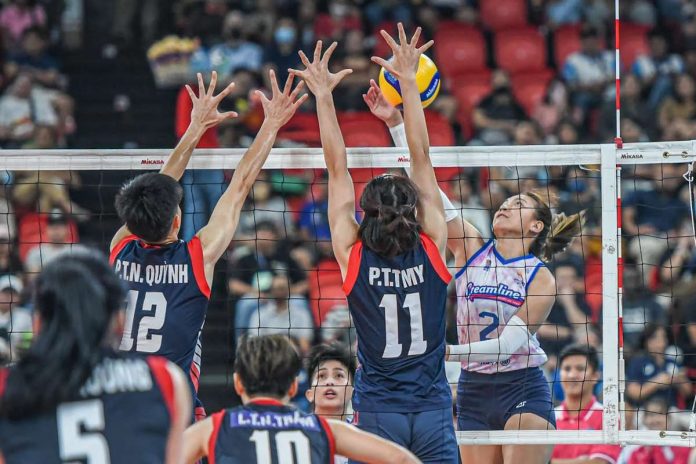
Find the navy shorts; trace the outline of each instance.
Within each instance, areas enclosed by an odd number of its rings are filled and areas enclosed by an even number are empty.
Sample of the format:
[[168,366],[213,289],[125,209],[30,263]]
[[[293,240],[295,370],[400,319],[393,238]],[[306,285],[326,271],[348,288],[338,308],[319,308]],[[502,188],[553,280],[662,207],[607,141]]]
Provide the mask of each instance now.
[[542,418],[555,427],[555,416],[549,386],[540,368],[536,367],[521,370],[491,374],[483,374],[462,370],[457,390],[457,428],[461,431],[490,430],[503,430],[508,419],[515,415],[523,413],[532,413]]
[[409,450],[425,463],[457,464],[459,453],[455,435],[451,408],[413,413],[393,413],[363,412],[355,413],[353,424],[360,429],[374,434],[398,444]]

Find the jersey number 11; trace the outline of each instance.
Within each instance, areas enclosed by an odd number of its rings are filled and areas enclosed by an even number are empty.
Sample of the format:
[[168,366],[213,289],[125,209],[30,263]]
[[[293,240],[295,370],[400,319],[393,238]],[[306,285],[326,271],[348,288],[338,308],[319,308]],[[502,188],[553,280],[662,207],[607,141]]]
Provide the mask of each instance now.
[[[399,341],[398,314],[397,294],[385,294],[381,300],[380,307],[384,309],[385,314],[386,342],[383,358],[396,358],[402,355],[402,345]],[[419,355],[425,353],[427,346],[427,341],[424,340],[420,293],[408,293],[404,300],[403,307],[409,309],[410,321],[411,343],[408,353],[409,356]]]

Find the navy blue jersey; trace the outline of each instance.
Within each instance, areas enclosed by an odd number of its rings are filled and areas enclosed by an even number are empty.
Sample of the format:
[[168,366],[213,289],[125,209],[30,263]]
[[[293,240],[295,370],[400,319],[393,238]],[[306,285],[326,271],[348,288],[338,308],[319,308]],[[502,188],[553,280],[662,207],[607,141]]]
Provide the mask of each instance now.
[[198,417],[204,413],[197,395],[201,357],[201,335],[210,295],[210,290],[206,281],[200,240],[196,236],[188,242],[180,241],[164,246],[154,246],[146,244],[133,235],[124,238],[111,252],[111,262],[119,278],[126,282],[129,289],[126,321],[120,350],[161,355],[178,365],[187,375],[194,400],[194,412]]
[[333,464],[335,448],[332,432],[325,420],[316,415],[304,413],[292,407],[270,399],[259,399],[233,409],[224,410],[212,415],[214,428],[210,441],[208,461],[212,464],[229,464],[233,463],[256,464],[277,464],[281,462],[288,462],[308,464]]
[[421,233],[421,241],[414,249],[390,259],[382,257],[358,242],[352,247],[344,288],[357,333],[359,366],[356,373],[353,406],[356,411],[377,412],[419,412],[451,407],[451,394],[445,373],[445,334],[447,286],[451,276],[435,245],[429,237]]
[[[86,464],[127,463],[155,464],[164,462],[166,447],[175,405],[172,380],[166,367],[167,360],[160,357],[141,357],[133,355],[114,353],[106,356],[95,368],[91,377],[76,395],[76,399],[59,405],[52,411],[18,421],[0,420],[0,450],[7,464],[22,463],[60,464],[70,462]],[[4,388],[4,382],[12,382],[12,368],[4,380],[0,380],[0,396]]]

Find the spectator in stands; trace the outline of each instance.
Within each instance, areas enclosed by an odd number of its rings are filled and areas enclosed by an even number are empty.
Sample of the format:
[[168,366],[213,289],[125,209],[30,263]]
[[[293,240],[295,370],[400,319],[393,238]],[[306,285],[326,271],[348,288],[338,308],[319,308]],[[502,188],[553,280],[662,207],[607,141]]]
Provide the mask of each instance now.
[[[638,123],[640,127],[644,129],[646,133],[651,135],[655,134],[656,127],[654,115],[654,111],[642,97],[642,88],[641,83],[637,76],[633,74],[628,74],[622,78],[621,87],[621,114],[622,118],[628,118]],[[616,131],[616,102],[607,100],[603,106],[601,115],[599,131],[602,141],[606,142],[613,141]]]
[[679,394],[687,398],[691,393],[691,385],[681,364],[672,356],[665,355],[668,345],[667,334],[665,328],[654,324],[647,324],[643,332],[640,345],[642,352],[632,358],[628,364],[626,374],[627,383],[626,388],[626,396],[638,406],[644,406],[650,400],[658,398],[664,401],[670,406],[676,405]]
[[44,125],[52,127],[58,127],[58,116],[49,97],[44,93],[33,87],[33,78],[28,74],[23,73],[18,75],[0,99],[0,144],[3,140],[5,148],[17,148],[34,136],[37,125]]
[[268,295],[254,300],[241,300],[249,303],[249,320],[246,326],[237,327],[238,333],[244,330],[247,334],[257,336],[275,334],[281,334],[288,335],[297,341],[304,356],[309,354],[314,335],[314,323],[305,297],[290,294],[291,286],[287,276],[282,274],[277,274],[273,276]]
[[644,87],[649,90],[649,96],[647,103],[653,110],[657,109],[664,98],[669,95],[672,90],[673,76],[683,73],[685,67],[682,58],[678,55],[669,53],[667,38],[660,32],[655,30],[650,32],[649,37],[649,43],[650,49],[648,54],[642,55],[637,58],[632,67],[632,71],[641,81]]
[[133,23],[136,19],[140,20],[140,29],[142,43],[147,46],[154,42],[157,37],[160,14],[160,8],[161,2],[158,0],[115,0],[113,8],[111,35],[117,46],[128,48],[134,46],[134,41],[133,32],[137,30]]
[[659,108],[658,117],[659,127],[664,130],[674,121],[678,119],[692,119],[696,118],[696,85],[692,76],[688,74],[683,73],[675,76],[674,95],[666,98]]
[[0,11],[0,31],[6,42],[7,47],[11,50],[15,50],[19,48],[23,33],[29,28],[38,26],[45,27],[47,23],[46,13],[42,5],[35,0],[10,0]]
[[587,343],[587,326],[590,322],[590,309],[585,299],[584,292],[584,282],[575,266],[569,262],[558,262],[553,270],[556,278],[557,293],[556,300],[544,324],[542,324],[536,334],[542,347],[549,357],[552,369],[556,364],[555,359],[564,347],[575,342]]
[[339,85],[340,91],[336,92],[336,106],[339,110],[348,111],[360,111],[364,109],[364,105],[362,95],[365,91],[365,85],[374,73],[374,68],[364,45],[365,41],[364,33],[360,30],[349,30],[346,34],[337,51],[335,65],[337,69],[351,69],[354,71],[344,78]]
[[658,290],[663,285],[674,287],[684,280],[690,280],[696,273],[696,254],[694,254],[694,241],[691,220],[684,222],[680,232],[680,236],[676,241],[676,245],[673,240],[670,244],[670,249],[667,249],[661,260],[661,265],[656,271],[656,275],[650,279],[651,289]]
[[31,339],[32,331],[32,320],[30,312],[20,306],[20,296],[22,292],[23,286],[20,278],[14,275],[5,275],[0,278],[0,366],[10,362],[16,362],[23,348],[26,348]]
[[450,182],[450,198],[454,207],[460,212],[463,218],[471,224],[486,238],[490,238],[491,234],[491,222],[490,213],[488,209],[484,207],[477,192],[473,175],[457,175]]
[[667,323],[664,310],[658,303],[655,294],[647,289],[638,268],[633,264],[625,264],[624,268],[623,283],[623,322],[624,344],[628,356],[636,353],[640,348],[642,334],[647,324],[652,324],[663,326]]
[[[599,357],[595,348],[580,344],[567,346],[560,355],[560,378],[565,400],[556,410],[556,430],[603,430],[603,406],[593,394],[594,388],[602,374],[599,368]],[[615,463],[621,451],[621,447],[617,445],[555,445],[550,464],[570,463],[581,464]]]
[[[687,464],[691,450],[689,447],[633,445],[628,445],[622,449],[618,462],[625,464]],[[647,402],[642,412],[642,429],[659,431],[670,430],[674,430],[674,426],[670,424],[669,409],[668,404],[661,398],[654,398]]]
[[524,110],[512,94],[510,79],[507,73],[500,69],[496,69],[492,75],[492,92],[481,100],[473,112],[473,120],[476,131],[476,137],[480,143],[487,145],[497,145],[510,143],[512,139],[517,124],[526,117]]
[[241,212],[237,230],[238,237],[246,237],[253,236],[255,232],[257,224],[261,222],[269,222],[273,223],[275,229],[283,240],[293,237],[295,229],[291,213],[283,197],[273,194],[269,173],[263,170],[259,175]]
[[555,78],[549,85],[543,98],[535,108],[532,113],[533,120],[537,122],[547,137],[552,136],[562,121],[568,107],[568,93],[564,83]]
[[249,69],[257,72],[262,69],[263,59],[263,48],[258,44],[248,40],[249,31],[245,23],[245,15],[241,12],[236,10],[231,12],[226,16],[223,27],[223,37],[225,41],[221,44],[211,47],[209,54],[210,65],[211,69],[216,70],[221,77],[228,78],[239,68]]
[[289,68],[296,68],[300,62],[298,54],[298,29],[294,19],[287,17],[282,17],[277,22],[274,29],[272,43],[267,46],[264,52],[265,69],[262,75],[267,75],[270,68],[274,69],[279,82],[284,82],[287,78]]
[[346,0],[328,0],[328,13],[319,13],[314,20],[314,35],[316,40],[325,40],[329,43],[334,40],[339,41],[344,38],[347,32],[353,30],[362,30],[361,8],[353,2]]
[[627,236],[634,236],[629,245],[629,253],[640,265],[659,266],[662,255],[667,248],[667,237],[677,237],[679,229],[683,220],[689,213],[688,207],[679,197],[678,193],[684,184],[680,166],[673,164],[664,164],[647,188],[643,187],[626,195],[623,202],[624,208],[623,230]]
[[23,266],[17,254],[17,248],[13,243],[9,231],[9,227],[5,224],[0,224],[0,277],[5,275],[18,274],[23,270]]
[[73,244],[72,232],[68,218],[62,211],[55,209],[49,214],[45,231],[45,235],[42,235],[42,242],[31,248],[26,257],[24,264],[27,276],[31,280],[42,270],[43,266],[47,264],[61,253],[70,250],[84,249],[83,245]]
[[28,29],[23,33],[20,51],[10,56],[8,66],[10,69],[9,74],[11,78],[18,72],[22,72],[30,74],[34,80],[34,82],[50,88],[55,88],[59,86],[61,78],[58,61],[48,53],[48,40],[45,30],[37,27],[33,27]]
[[302,239],[306,241],[315,241],[330,238],[330,234],[328,218],[328,187],[326,183],[321,180],[311,186],[311,195],[301,207],[298,222],[298,228]]
[[571,103],[579,112],[578,121],[585,121],[589,111],[600,106],[606,93],[614,82],[614,54],[602,48],[600,33],[596,28],[586,25],[581,32],[581,50],[570,55],[563,65],[561,73],[571,91]]
[[580,23],[582,18],[582,0],[549,0],[546,4],[546,23],[552,28],[556,28],[564,25]]

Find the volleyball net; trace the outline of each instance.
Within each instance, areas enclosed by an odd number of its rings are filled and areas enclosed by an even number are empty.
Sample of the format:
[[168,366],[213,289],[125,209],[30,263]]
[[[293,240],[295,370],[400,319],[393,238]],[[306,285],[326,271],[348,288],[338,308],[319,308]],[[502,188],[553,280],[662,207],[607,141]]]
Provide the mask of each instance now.
[[[603,405],[602,430],[564,430],[457,432],[462,444],[542,444],[602,443],[694,446],[693,381],[696,377],[696,319],[693,277],[696,271],[691,162],[696,159],[694,142],[628,144],[619,150],[613,145],[479,147],[432,147],[431,155],[441,187],[460,214],[489,239],[493,214],[508,196],[532,190],[551,200],[555,211],[570,214],[586,210],[586,223],[571,246],[548,263],[556,278],[556,301],[547,321],[537,331],[537,339],[550,357],[544,369],[556,405],[562,401],[569,383],[589,385]],[[227,405],[232,385],[230,371],[236,340],[243,334],[287,333],[297,340],[305,355],[313,344],[338,340],[354,346],[355,338],[338,268],[333,258],[326,214],[327,182],[321,149],[306,148],[274,148],[245,205],[236,235],[227,254],[215,271],[213,294],[203,337],[201,396],[211,410]],[[0,220],[0,268],[24,280],[5,279],[3,285],[15,291],[5,305],[14,313],[25,311],[27,285],[58,247],[90,246],[106,251],[111,237],[120,225],[112,204],[119,185],[135,175],[160,168],[171,150],[5,150],[0,158],[0,169],[8,172],[4,197],[15,209]],[[182,183],[184,188],[182,237],[189,236],[204,225],[245,150],[241,149],[196,150]],[[347,150],[357,198],[373,176],[410,165],[404,148],[352,148]],[[559,362],[560,352],[573,343],[598,349],[602,375],[598,382],[584,377],[564,381]],[[15,319],[6,333],[0,333],[0,350],[6,361],[19,357],[31,338]],[[448,343],[457,344],[455,291],[453,287],[448,310]],[[454,389],[460,366],[449,366]],[[23,266],[23,275],[9,264],[15,257]]]

